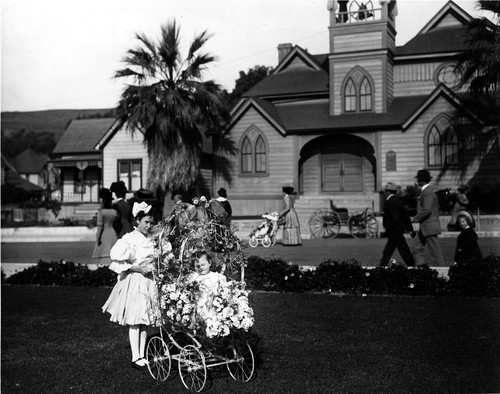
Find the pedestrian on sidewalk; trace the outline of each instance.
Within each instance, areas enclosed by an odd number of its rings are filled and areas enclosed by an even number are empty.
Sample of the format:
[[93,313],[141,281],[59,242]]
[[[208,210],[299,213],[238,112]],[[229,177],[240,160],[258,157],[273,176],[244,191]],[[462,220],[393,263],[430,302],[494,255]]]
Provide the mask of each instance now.
[[413,220],[414,223],[419,223],[419,230],[415,242],[415,263],[418,265],[426,264],[425,253],[425,248],[427,247],[431,260],[432,266],[439,267],[444,266],[444,260],[438,236],[441,232],[439,217],[439,207],[438,200],[433,188],[430,184],[432,178],[428,170],[423,169],[418,171],[416,177],[417,183],[421,190],[417,207],[417,213]]
[[113,204],[113,208],[117,211],[119,216],[119,220],[115,226],[115,230],[120,240],[123,236],[123,235],[133,231],[132,220],[132,208],[130,204],[124,199],[128,191],[126,185],[122,180],[117,182],[113,182],[110,187],[110,191],[114,194],[116,198]]
[[283,194],[284,210],[280,212],[280,217],[284,218],[283,238],[282,243],[285,246],[293,246],[302,244],[300,230],[300,226],[298,216],[294,208],[294,200],[291,195],[293,192],[294,188],[290,186],[285,186],[282,188]]
[[478,236],[472,227],[472,224],[467,216],[460,216],[457,224],[462,229],[461,232],[457,238],[454,260],[456,264],[473,263],[482,260],[483,256],[478,244]]
[[112,194],[109,189],[104,188],[99,191],[99,197],[102,202],[102,208],[98,209],[97,220],[96,244],[95,244],[92,256],[93,262],[97,264],[104,264],[108,265],[111,263],[110,256],[110,250],[116,242],[118,238],[114,226],[119,219],[117,211],[112,208]]
[[396,194],[399,187],[390,181],[385,187],[386,197],[383,214],[383,224],[387,238],[387,242],[383,251],[380,266],[387,266],[396,248],[407,266],[414,266],[415,262],[412,254],[404,236],[405,232],[410,232],[413,238],[415,235],[412,225],[411,220],[400,199]]

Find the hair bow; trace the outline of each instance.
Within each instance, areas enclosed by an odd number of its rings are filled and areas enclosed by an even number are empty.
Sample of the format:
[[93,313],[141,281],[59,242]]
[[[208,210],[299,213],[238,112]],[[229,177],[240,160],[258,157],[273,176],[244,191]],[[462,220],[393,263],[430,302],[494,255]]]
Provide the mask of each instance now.
[[139,213],[140,212],[148,213],[152,207],[153,206],[149,205],[145,202],[137,203],[136,201],[133,206],[132,212],[134,217],[136,217]]

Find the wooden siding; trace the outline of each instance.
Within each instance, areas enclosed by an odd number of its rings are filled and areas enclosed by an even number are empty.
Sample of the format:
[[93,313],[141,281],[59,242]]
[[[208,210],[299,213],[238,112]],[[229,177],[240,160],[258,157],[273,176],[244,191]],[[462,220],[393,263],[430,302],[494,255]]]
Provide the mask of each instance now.
[[351,60],[344,62],[337,61],[332,65],[333,69],[331,73],[333,76],[333,99],[330,105],[333,106],[333,111],[334,115],[340,115],[342,112],[342,91],[343,83],[347,74],[355,67],[358,66],[362,67],[370,76],[374,82],[374,86],[372,86],[374,97],[374,111],[378,113],[383,111],[383,102],[382,75],[383,71],[382,69],[383,61],[380,59],[367,59],[355,63]]
[[394,66],[394,96],[424,95],[429,94],[436,88],[435,77],[436,70],[444,63],[441,62],[433,62],[429,63],[405,64]]
[[263,213],[271,207],[275,208],[275,201],[281,200],[282,188],[283,184],[291,184],[297,189],[299,185],[294,183],[298,175],[293,173],[294,163],[296,156],[294,139],[298,137],[290,136],[284,137],[263,118],[258,112],[251,108],[239,121],[231,131],[232,138],[238,146],[244,133],[252,127],[258,129],[266,138],[269,151],[267,153],[268,175],[253,175],[240,174],[239,154],[227,158],[232,166],[229,170],[232,181],[229,185],[220,178],[216,178],[214,188],[218,189],[222,185],[228,190],[228,196],[238,201],[239,215],[252,215]]
[[[147,184],[147,171],[149,162],[146,149],[142,144],[143,138],[142,134],[138,132],[132,137],[131,133],[124,128],[120,128],[113,137],[103,149],[103,183],[104,187],[110,187],[111,183],[117,181],[117,160],[142,159],[142,186],[140,187],[146,188]],[[129,192],[128,197],[132,196]]]
[[[415,181],[414,177],[419,169],[427,168],[429,169],[434,178],[433,183],[439,188],[451,187],[455,189],[459,184],[467,183],[489,189],[500,181],[500,154],[493,141],[488,141],[488,136],[484,134],[478,134],[477,141],[466,144],[473,149],[462,150],[465,154],[462,161],[469,164],[466,168],[452,168],[445,170],[428,168],[425,162],[425,148],[424,139],[427,128],[440,113],[451,114],[453,110],[452,106],[445,98],[440,98],[420,117],[414,122],[406,132],[393,131],[381,132],[381,148],[380,161],[382,181],[382,186],[391,181],[402,186],[413,185]],[[386,172],[386,153],[393,150],[397,155],[396,163],[398,171]],[[483,156],[482,162],[478,159]]]
[[354,52],[379,49],[382,47],[382,32],[378,31],[373,32],[353,34],[333,36],[333,43],[334,53]]

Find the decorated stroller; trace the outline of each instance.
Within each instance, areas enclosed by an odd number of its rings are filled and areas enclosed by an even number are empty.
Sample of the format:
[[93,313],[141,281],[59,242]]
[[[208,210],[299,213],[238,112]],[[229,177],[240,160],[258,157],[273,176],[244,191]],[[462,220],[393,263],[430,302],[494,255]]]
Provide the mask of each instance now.
[[[250,381],[254,373],[255,363],[253,351],[247,340],[247,332],[253,324],[253,311],[248,304],[248,292],[245,288],[244,275],[245,260],[241,252],[240,241],[220,220],[210,209],[209,203],[201,199],[196,209],[205,210],[206,216],[201,215],[202,220],[178,221],[187,213],[177,212],[160,226],[155,236],[155,245],[157,264],[155,279],[157,285],[160,316],[160,331],[150,337],[146,346],[146,356],[151,377],[159,381],[166,381],[172,374],[176,368],[184,386],[191,391],[199,392],[205,387],[209,369],[225,367],[232,378],[242,382]],[[194,261],[199,252],[208,250],[215,256],[216,270],[227,277],[227,284],[218,288],[211,299],[210,304],[214,311],[214,319],[203,321],[197,312],[199,289],[189,278],[193,272]]]
[[274,246],[276,242],[276,236],[279,226],[279,214],[276,212],[272,212],[263,214],[262,217],[264,220],[261,224],[250,233],[249,244],[252,247],[257,247],[260,241],[264,247]]

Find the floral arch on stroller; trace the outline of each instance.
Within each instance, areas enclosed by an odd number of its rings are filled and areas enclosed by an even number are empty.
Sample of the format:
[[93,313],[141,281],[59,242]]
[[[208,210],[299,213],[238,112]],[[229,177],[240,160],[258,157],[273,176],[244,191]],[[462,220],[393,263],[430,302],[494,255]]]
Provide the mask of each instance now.
[[[244,281],[244,269],[246,262],[241,250],[241,242],[223,223],[222,219],[210,209],[210,203],[204,198],[200,198],[173,213],[172,216],[157,226],[154,237],[156,266],[155,279],[157,291],[157,302],[156,309],[160,317],[159,332],[150,337],[146,346],[149,373],[157,381],[167,381],[176,365],[181,380],[187,389],[197,392],[203,390],[207,380],[209,368],[225,367],[233,379],[245,382],[252,378],[255,366],[254,353],[248,341],[249,331],[254,322],[253,311],[249,304],[248,296],[249,292]],[[194,265],[200,255],[207,253],[213,257],[213,269],[222,279],[210,292],[203,294],[203,307],[210,308],[211,313],[207,315],[200,314],[201,289],[199,283],[193,281]],[[193,207],[199,215],[192,215]]]

